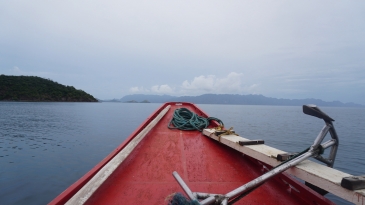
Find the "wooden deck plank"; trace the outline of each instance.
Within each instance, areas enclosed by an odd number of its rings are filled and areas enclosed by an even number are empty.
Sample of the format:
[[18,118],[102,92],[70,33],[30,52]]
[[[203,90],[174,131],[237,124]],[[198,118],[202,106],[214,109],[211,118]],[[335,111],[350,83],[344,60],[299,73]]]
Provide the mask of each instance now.
[[[359,190],[354,191],[348,190],[340,186],[342,178],[345,177],[351,176],[351,175],[311,161],[309,160],[305,160],[296,166],[289,169],[285,172],[317,186],[321,188],[326,190],[331,193],[355,204],[365,205],[365,189]],[[266,145],[256,145],[242,146],[238,144],[239,141],[250,140],[240,136],[234,135],[224,135],[220,137],[215,135],[215,129],[205,129],[203,132],[204,135],[220,142],[240,152],[256,159],[271,166],[276,166],[282,162],[276,160],[277,155],[285,152],[281,150],[276,149]]]

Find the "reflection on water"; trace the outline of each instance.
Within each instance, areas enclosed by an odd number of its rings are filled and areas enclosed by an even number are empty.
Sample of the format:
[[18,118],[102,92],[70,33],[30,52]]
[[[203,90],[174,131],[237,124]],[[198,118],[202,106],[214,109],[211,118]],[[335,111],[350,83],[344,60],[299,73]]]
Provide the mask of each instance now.
[[[82,176],[113,150],[141,124],[160,104],[91,103],[26,103],[0,102],[0,204],[44,204],[50,201]],[[227,127],[233,126],[236,132],[245,137],[252,139],[264,139],[266,144],[289,152],[300,151],[311,145],[323,125],[321,120],[303,114],[300,107],[254,106],[226,105],[198,105],[211,116],[221,118]],[[364,136],[365,128],[365,109],[353,108],[321,108],[336,120],[334,124],[340,138],[340,146],[335,164],[336,168],[354,175],[364,174],[365,167],[362,148],[365,144]],[[340,199],[329,196],[338,203],[344,203]]]

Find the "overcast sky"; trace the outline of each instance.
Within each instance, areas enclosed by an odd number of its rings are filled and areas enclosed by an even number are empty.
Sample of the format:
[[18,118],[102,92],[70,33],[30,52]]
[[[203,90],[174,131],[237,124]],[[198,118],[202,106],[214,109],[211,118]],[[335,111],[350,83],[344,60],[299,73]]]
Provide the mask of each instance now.
[[198,95],[207,93],[244,94],[260,94],[270,97],[294,99],[315,98],[331,101],[335,100],[365,104],[365,1],[242,1],[73,1],[14,1],[0,1],[0,74],[11,75],[29,75],[49,78],[61,84],[70,85],[87,92],[100,99],[120,98],[129,94],[167,94],[176,96],[187,95]]

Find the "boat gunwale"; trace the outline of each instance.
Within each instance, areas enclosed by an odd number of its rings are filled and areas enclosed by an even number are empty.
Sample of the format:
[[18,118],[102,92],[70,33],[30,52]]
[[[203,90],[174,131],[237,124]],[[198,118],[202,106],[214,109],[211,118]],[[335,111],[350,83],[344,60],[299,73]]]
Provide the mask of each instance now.
[[[101,161],[95,165],[92,169],[85,174],[50,202],[48,204],[52,205],[55,204],[64,204],[74,195],[93,177],[111,160],[125,147],[154,119],[155,119],[158,114],[167,106],[177,102],[166,102],[158,108],[135,129],[120,145],[109,154]],[[207,115],[202,110],[192,103],[184,102],[184,104],[188,104],[193,106],[197,108],[202,114]]]

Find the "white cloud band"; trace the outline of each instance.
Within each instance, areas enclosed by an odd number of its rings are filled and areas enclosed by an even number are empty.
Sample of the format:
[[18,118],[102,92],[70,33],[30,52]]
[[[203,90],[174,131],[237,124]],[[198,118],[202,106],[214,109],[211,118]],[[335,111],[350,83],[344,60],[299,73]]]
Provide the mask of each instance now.
[[187,95],[198,95],[208,93],[224,94],[222,93],[231,94],[241,94],[247,91],[253,93],[258,84],[248,85],[243,85],[243,73],[230,72],[227,76],[220,77],[222,76],[209,75],[205,76],[203,75],[196,77],[191,81],[185,80],[180,87],[179,91],[166,84],[162,85],[154,85],[149,89],[145,89],[142,87],[134,87],[130,88],[130,93],[147,93],[164,94]]

